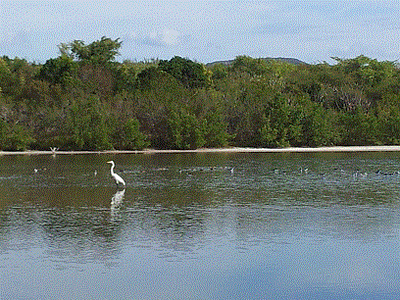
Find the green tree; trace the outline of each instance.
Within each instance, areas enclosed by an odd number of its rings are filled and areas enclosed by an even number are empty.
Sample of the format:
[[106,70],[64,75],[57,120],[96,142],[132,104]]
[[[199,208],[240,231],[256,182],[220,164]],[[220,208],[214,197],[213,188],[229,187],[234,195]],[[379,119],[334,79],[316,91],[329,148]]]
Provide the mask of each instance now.
[[377,126],[377,121],[375,115],[368,113],[361,109],[356,109],[356,110],[348,112],[341,114],[340,121],[344,128],[343,141],[344,145],[353,145],[358,146],[363,145],[372,145],[379,144],[379,140],[376,135],[378,133]]
[[144,148],[149,146],[149,142],[147,140],[146,136],[141,132],[139,127],[140,125],[138,120],[133,118],[126,121],[120,129],[117,125],[116,127],[116,131],[113,138],[114,142],[113,143],[115,148],[121,150],[140,150]]
[[331,146],[341,144],[343,132],[343,127],[339,119],[339,113],[333,109],[325,109],[321,103],[309,102],[311,103],[303,103],[304,117],[302,122],[303,126],[302,141],[302,145],[312,147]]
[[1,142],[0,148],[1,150],[10,151],[23,151],[29,149],[31,144],[35,141],[32,137],[32,134],[30,130],[24,126],[17,123],[11,124],[11,125],[4,121],[5,120],[0,120],[0,144]]
[[[133,62],[126,59],[122,64],[118,64],[116,68],[115,74],[116,78],[116,89],[118,92],[125,91],[133,92],[137,86],[137,82],[138,74],[149,68],[156,67],[159,61],[155,60],[151,60],[140,62]],[[143,73],[141,77],[146,77]]]
[[70,134],[69,143],[66,147],[76,150],[102,150],[109,149],[113,146],[110,141],[110,133],[111,131],[109,127],[107,114],[99,98],[91,96],[92,97],[83,97],[76,99],[72,104],[69,110],[68,115],[67,127]]
[[170,111],[168,122],[171,143],[173,148],[178,149],[194,149],[203,147],[206,143],[205,136],[206,128],[205,130],[206,124],[205,120],[200,120],[193,114],[183,108],[177,108]]
[[70,80],[76,71],[75,65],[71,57],[65,56],[61,56],[57,58],[47,60],[45,64],[41,67],[38,76],[39,79],[45,80],[53,84],[66,84],[66,80]]
[[123,43],[118,39],[113,40],[104,36],[99,40],[95,41],[87,45],[83,41],[79,40],[75,40],[68,44],[62,44],[60,51],[66,55],[70,55],[76,59],[80,61],[85,61],[93,63],[102,64],[106,64],[114,61],[116,57],[119,53],[119,49]]
[[14,83],[13,82],[13,75],[8,65],[4,60],[0,58],[0,93],[10,93],[13,91],[12,88]]
[[256,76],[261,76],[266,74],[270,72],[269,68],[268,67],[268,63],[265,59],[259,58],[255,59],[248,56],[237,56],[233,62],[231,66],[231,69],[236,72],[242,73],[246,73],[253,77]]
[[212,81],[219,80],[226,78],[228,75],[228,67],[220,63],[218,63],[208,68],[212,73]]
[[376,116],[377,126],[376,133],[380,140],[379,141],[380,144],[399,145],[400,143],[400,94],[389,94],[384,96],[382,100],[379,104],[374,112]]
[[168,61],[166,60],[160,60],[159,64],[159,68],[164,71],[170,74],[178,80],[188,88],[194,88],[207,87],[211,85],[211,79],[212,75],[211,71],[207,70],[203,64],[197,63],[185,58],[177,56]]
[[205,116],[205,147],[211,148],[218,147],[224,147],[228,145],[230,141],[234,138],[234,135],[229,134],[227,131],[228,124],[225,120],[224,116],[220,110],[221,109],[215,108],[217,109],[212,109],[207,112]]

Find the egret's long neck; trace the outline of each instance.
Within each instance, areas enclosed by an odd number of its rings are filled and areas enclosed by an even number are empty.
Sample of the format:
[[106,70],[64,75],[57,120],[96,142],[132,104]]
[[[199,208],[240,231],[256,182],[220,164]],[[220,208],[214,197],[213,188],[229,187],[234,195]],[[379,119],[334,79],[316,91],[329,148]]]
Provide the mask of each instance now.
[[116,174],[114,173],[114,169],[115,165],[113,164],[112,163],[111,170],[111,175],[112,175]]

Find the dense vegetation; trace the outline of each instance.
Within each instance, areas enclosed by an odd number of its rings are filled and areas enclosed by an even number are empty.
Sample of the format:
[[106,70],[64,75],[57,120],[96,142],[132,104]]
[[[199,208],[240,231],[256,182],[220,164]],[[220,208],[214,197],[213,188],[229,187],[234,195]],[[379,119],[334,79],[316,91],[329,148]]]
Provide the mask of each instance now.
[[143,62],[115,61],[122,42],[104,37],[88,45],[80,40],[60,45],[60,56],[48,60],[43,64],[30,63],[23,59],[0,57],[0,150],[48,149],[52,147],[68,150],[138,149],[149,147],[163,149],[185,149],[232,146],[266,147],[400,144],[400,68],[395,62],[382,62],[362,56],[351,59],[336,59],[336,64],[295,65],[283,62],[239,56],[230,65],[216,64],[208,67],[185,58],[175,57],[170,60],[154,60]]

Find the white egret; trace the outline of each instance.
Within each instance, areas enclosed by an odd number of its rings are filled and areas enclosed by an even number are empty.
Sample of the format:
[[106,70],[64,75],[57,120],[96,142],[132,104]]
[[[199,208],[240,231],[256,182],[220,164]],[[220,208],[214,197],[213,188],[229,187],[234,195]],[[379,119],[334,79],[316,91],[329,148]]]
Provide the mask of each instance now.
[[50,147],[51,153],[52,151],[52,155],[55,159],[56,155],[56,151],[57,151],[60,149],[56,147]]
[[123,181],[122,177],[115,173],[114,170],[115,165],[114,161],[109,161],[106,163],[110,163],[112,165],[111,168],[111,175],[114,179],[116,181],[117,187],[119,183],[120,183],[125,186],[126,184],[124,180]]

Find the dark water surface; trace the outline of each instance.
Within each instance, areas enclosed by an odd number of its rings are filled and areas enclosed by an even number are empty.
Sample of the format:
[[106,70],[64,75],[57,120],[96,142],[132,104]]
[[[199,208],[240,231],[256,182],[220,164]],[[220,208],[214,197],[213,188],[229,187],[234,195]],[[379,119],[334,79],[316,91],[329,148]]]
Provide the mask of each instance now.
[[[383,299],[400,299],[400,294],[400,204],[400,153],[337,153],[221,154],[193,154],[114,155],[0,156],[0,299]],[[112,159],[116,162],[116,170],[127,182],[127,189],[117,189],[109,174],[109,165],[105,162]]]

